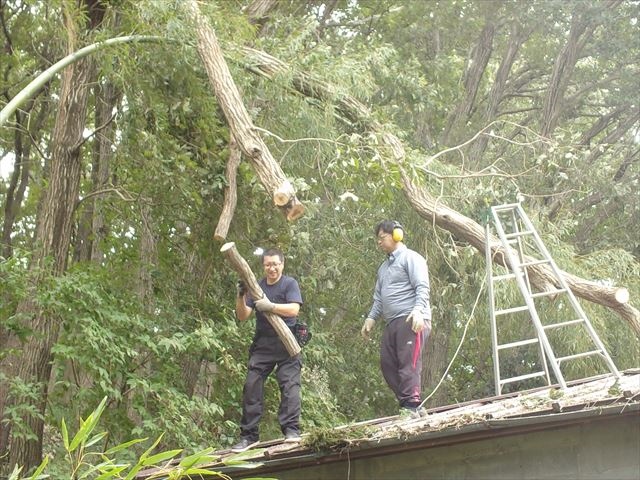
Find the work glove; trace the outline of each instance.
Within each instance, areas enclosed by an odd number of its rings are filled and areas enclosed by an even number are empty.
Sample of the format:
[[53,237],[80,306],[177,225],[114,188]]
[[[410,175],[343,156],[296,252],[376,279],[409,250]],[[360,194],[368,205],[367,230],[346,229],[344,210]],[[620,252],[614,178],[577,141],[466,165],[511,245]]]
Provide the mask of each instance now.
[[255,308],[257,311],[264,312],[271,312],[275,309],[275,304],[270,301],[266,296],[263,296],[262,298],[256,301],[255,302]]
[[416,333],[420,332],[426,327],[423,314],[417,310],[413,310],[410,315],[409,314],[405,322],[411,322],[411,329]]
[[362,325],[361,333],[363,337],[364,338],[368,340],[371,332],[375,324],[375,320],[371,318],[367,318],[364,322],[363,327]]
[[236,284],[237,295],[238,297],[242,297],[247,293],[247,289],[246,285],[243,280],[238,280]]

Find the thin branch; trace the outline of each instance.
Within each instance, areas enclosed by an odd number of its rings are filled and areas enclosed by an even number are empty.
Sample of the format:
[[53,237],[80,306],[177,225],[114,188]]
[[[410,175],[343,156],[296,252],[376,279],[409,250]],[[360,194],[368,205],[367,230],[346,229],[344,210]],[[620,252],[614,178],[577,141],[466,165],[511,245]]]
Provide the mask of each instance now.
[[111,187],[91,192],[77,201],[75,208],[76,208],[84,201],[92,197],[93,197],[110,193],[114,193],[121,198],[120,199],[125,201],[132,202],[137,201],[130,193],[125,190],[121,190],[115,187]]
[[104,124],[98,127],[80,141],[72,148],[77,149],[78,149],[91,138],[107,127],[107,126],[113,122],[116,117],[116,116],[115,112]]
[[[482,135],[487,135],[495,138],[504,140],[510,143],[522,146],[531,146],[535,143],[547,141],[545,139],[528,128],[513,122],[500,120],[496,120],[491,122],[486,126],[480,130],[471,138],[461,144],[445,149],[426,159],[424,167],[428,166],[432,162],[439,157],[447,153],[458,150],[459,152],[464,147],[470,144]],[[533,135],[539,138],[539,140],[524,143],[511,140],[497,135],[491,132],[485,133],[489,128],[499,123],[510,125],[527,130]]]
[[268,130],[255,126],[251,128],[256,131],[264,133],[276,139],[282,143],[297,143],[309,141],[319,141],[331,143],[337,145],[346,145],[335,140],[324,138],[318,138],[310,137],[300,138],[292,140],[287,140]]

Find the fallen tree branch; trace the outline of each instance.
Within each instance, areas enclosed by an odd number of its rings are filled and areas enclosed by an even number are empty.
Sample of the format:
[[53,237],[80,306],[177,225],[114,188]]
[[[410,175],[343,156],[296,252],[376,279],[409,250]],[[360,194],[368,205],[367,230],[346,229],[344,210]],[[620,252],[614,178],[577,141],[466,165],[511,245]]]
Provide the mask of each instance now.
[[[244,282],[252,298],[259,299],[263,297],[264,293],[258,284],[253,273],[248,264],[239,253],[236,248],[234,242],[224,243],[220,250]],[[293,334],[281,317],[270,312],[265,312],[266,318],[274,329],[285,346],[290,355],[294,356],[300,353],[301,349]]]
[[241,158],[241,152],[235,139],[232,134],[229,144],[229,158],[226,165],[225,177],[227,181],[227,186],[225,189],[223,206],[214,235],[214,240],[222,241],[226,239],[231,221],[237,204],[237,170],[240,164]]
[[304,207],[297,198],[295,189],[271,154],[267,146],[256,132],[251,119],[225,61],[214,31],[199,10],[196,0],[189,0],[184,3],[185,8],[195,25],[197,37],[197,50],[202,60],[214,93],[229,125],[230,129],[238,144],[251,163],[263,186],[272,197],[274,204],[280,208],[289,220],[295,220],[304,214]]
[[[467,242],[484,255],[485,249],[485,232],[481,225],[438,201],[424,189],[419,187],[411,180],[402,166],[405,157],[403,145],[396,136],[386,131],[383,126],[374,120],[368,108],[356,99],[348,95],[340,94],[330,85],[305,73],[291,72],[285,63],[263,52],[248,48],[243,48],[248,61],[247,68],[267,78],[272,79],[285,73],[291,77],[291,86],[299,93],[319,100],[332,102],[336,106],[337,116],[374,133],[380,137],[392,153],[395,161],[399,167],[406,197],[419,215],[431,223],[450,232],[459,239]],[[604,286],[562,271],[563,277],[575,295],[586,300],[603,306],[612,310],[626,321],[640,339],[640,311],[629,304],[624,288]],[[552,271],[547,265],[538,265],[528,269],[532,284],[541,290],[548,290],[556,287],[552,284],[555,280]],[[505,266],[504,253],[500,251],[502,245],[494,238],[490,238],[490,243],[494,261]]]

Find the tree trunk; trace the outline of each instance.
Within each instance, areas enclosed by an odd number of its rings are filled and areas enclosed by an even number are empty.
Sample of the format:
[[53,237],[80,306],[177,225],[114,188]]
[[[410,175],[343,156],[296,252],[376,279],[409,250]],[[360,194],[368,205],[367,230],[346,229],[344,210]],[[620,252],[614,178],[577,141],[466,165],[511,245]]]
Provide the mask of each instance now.
[[[427,342],[423,361],[424,367],[422,374],[423,396],[423,400],[433,393],[433,389],[437,386],[447,367],[449,348],[449,341],[451,330],[452,322],[440,318],[434,321],[431,335]],[[425,407],[429,408],[442,405],[447,402],[448,396],[446,382],[443,382],[433,394],[426,403]]]
[[232,135],[229,144],[229,158],[226,165],[225,176],[227,183],[224,193],[224,199],[223,206],[214,235],[214,239],[221,241],[225,241],[237,204],[237,170],[240,164],[241,158],[241,152],[234,137]]
[[[86,57],[67,68],[62,75],[59,107],[52,138],[48,185],[41,199],[36,220],[35,248],[29,267],[35,282],[50,274],[56,276],[62,275],[66,269],[73,224],[73,214],[78,197],[81,174],[81,163],[80,148],[83,142],[83,133],[86,123],[87,102],[89,93],[89,81],[92,77],[92,62]],[[23,319],[24,327],[31,333],[22,344],[14,335],[10,340],[11,346],[16,347],[16,351],[0,360],[0,370],[10,378],[17,376],[21,382],[35,385],[39,392],[38,401],[11,395],[5,381],[0,387],[0,418],[5,419],[9,407],[25,404],[33,406],[33,412],[21,419],[22,426],[32,431],[37,438],[33,439],[11,434],[11,423],[3,424],[3,435],[0,439],[0,456],[8,450],[10,467],[21,464],[28,469],[40,463],[42,452],[43,421],[48,392],[48,385],[51,369],[51,350],[58,337],[61,320],[43,312],[30,296],[18,305],[17,311]],[[98,26],[104,13],[102,5],[89,2],[90,9],[88,19],[92,27]],[[68,15],[69,51],[75,50],[75,28]]]
[[[495,120],[499,105],[504,96],[508,78],[520,47],[529,36],[529,32],[524,32],[522,26],[517,22],[513,22],[508,45],[496,74],[489,96],[486,109],[484,115],[484,126]],[[470,158],[471,168],[476,168],[487,146],[489,137],[486,135],[481,135],[472,146],[469,154]]]
[[246,14],[251,24],[261,24],[266,18],[268,14],[277,4],[277,0],[254,0],[246,7]]
[[543,105],[540,132],[542,136],[547,137],[551,136],[558,122],[563,106],[563,99],[580,53],[584,45],[596,28],[596,24],[590,24],[585,17],[583,10],[583,5],[576,4],[572,18],[569,36],[565,45],[555,61]]
[[[35,272],[38,268],[60,276],[65,270],[71,237],[73,212],[78,197],[81,164],[79,147],[85,124],[90,66],[89,60],[82,60],[66,71],[63,76],[59,110],[52,139],[53,146],[51,158],[49,183],[39,209],[36,236],[37,249],[34,253],[29,271]],[[47,396],[47,386],[51,370],[51,348],[57,339],[61,320],[47,315],[29,298],[18,305],[18,312],[30,321],[26,326],[33,332],[22,346],[20,354],[7,356],[0,365],[3,371],[15,375],[25,382],[36,384],[40,392],[39,399],[34,406],[37,414],[22,419],[25,425],[35,433],[37,440],[30,440],[17,436],[9,440],[9,458],[10,465],[25,465],[28,469],[40,463],[42,451],[43,417]],[[33,402],[27,399],[9,397],[4,387],[0,392],[0,413],[3,417],[9,405]],[[53,258],[53,264],[49,267],[45,261],[49,256]]]
[[4,210],[5,214],[0,242],[2,246],[2,257],[7,258],[11,257],[13,252],[11,236],[16,218],[23,202],[31,173],[32,162],[31,157],[32,144],[37,142],[41,135],[40,131],[48,112],[48,106],[44,103],[38,107],[35,121],[27,121],[32,111],[32,106],[27,107],[27,116],[20,111],[16,111],[16,124],[14,146],[15,157],[14,167],[6,197]]
[[[506,267],[505,253],[499,242],[494,238],[486,239],[483,228],[473,220],[443,205],[423,190],[418,188],[408,177],[406,173],[401,169],[406,197],[419,215],[429,221],[449,231],[456,237],[466,241],[477,249],[480,253],[484,254],[486,241],[490,242],[493,261]],[[569,287],[576,296],[601,305],[613,310],[629,324],[640,339],[640,312],[629,304],[627,299],[620,293],[625,289],[605,286],[586,280],[562,271],[563,277]],[[548,291],[558,288],[552,269],[547,265],[538,265],[527,268],[527,272],[532,283],[539,291]]]
[[636,108],[635,112],[626,118],[621,119],[615,129],[609,133],[601,140],[597,142],[600,148],[593,148],[588,158],[584,160],[586,166],[592,167],[596,160],[613,145],[617,145],[625,134],[635,126],[640,119],[640,111]]
[[140,238],[139,240],[140,248],[139,254],[140,262],[138,273],[137,292],[141,302],[147,314],[152,314],[155,310],[153,281],[152,274],[158,263],[156,239],[153,215],[152,217],[151,207],[143,200],[141,206],[141,215]]
[[[102,191],[107,185],[109,180],[110,162],[113,155],[112,147],[116,131],[113,122],[113,109],[117,106],[120,96],[111,83],[108,82],[102,86],[97,86],[95,94],[95,133],[91,174],[92,192]],[[78,226],[78,232],[76,237],[74,261],[92,261],[99,264],[103,259],[103,253],[100,249],[101,242],[106,236],[106,228],[103,214],[102,199],[98,196],[93,196],[84,203],[83,214]]]
[[578,143],[583,146],[590,147],[592,140],[606,128],[629,108],[628,106],[619,106],[611,112],[598,118],[588,131],[584,132]]
[[[455,144],[455,139],[459,128],[465,124],[471,113],[480,84],[493,50],[493,41],[496,30],[495,17],[494,19],[495,12],[491,12],[485,16],[486,22],[474,47],[463,77],[464,91],[463,97],[447,120],[445,130],[442,136],[442,144],[449,145],[452,138]],[[496,4],[492,2],[488,2],[489,8]]]
[[[619,141],[637,122],[640,118],[640,113],[636,112],[625,118],[621,119],[615,129],[605,136],[602,140],[598,141],[598,147],[592,149],[588,157],[582,161],[584,164],[584,168],[594,168],[594,164],[599,157],[604,153],[613,145],[625,144]],[[556,218],[565,200],[566,194],[555,195],[554,200],[549,203],[548,212],[548,217],[551,221]],[[618,177],[620,173],[626,171],[624,160],[621,164],[622,169],[618,169],[612,180],[617,181],[622,177]],[[596,225],[586,226],[589,232],[596,228]],[[614,212],[606,212],[602,218],[604,220],[606,216]]]
[[232,133],[244,153],[251,162],[263,186],[272,197],[273,201],[285,214],[288,220],[294,220],[300,217],[304,212],[304,207],[297,198],[294,187],[286,177],[279,164],[275,161],[268,148],[256,131],[225,61],[214,31],[199,11],[196,0],[187,0],[184,5],[195,24],[198,39],[197,48],[206,70],[212,87],[226,118]]

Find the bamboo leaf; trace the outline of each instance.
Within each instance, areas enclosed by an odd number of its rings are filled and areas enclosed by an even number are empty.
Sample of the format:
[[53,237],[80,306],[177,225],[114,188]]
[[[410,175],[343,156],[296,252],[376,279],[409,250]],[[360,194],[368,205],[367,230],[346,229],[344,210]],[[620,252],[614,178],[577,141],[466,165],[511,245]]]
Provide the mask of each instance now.
[[144,438],[134,439],[124,443],[122,443],[111,448],[104,452],[106,456],[107,455],[110,455],[119,451],[126,449],[131,446],[138,443],[146,441],[149,438],[148,437]]
[[145,466],[153,465],[157,464],[174,457],[182,451],[182,449],[174,449],[176,450],[171,450],[159,453],[151,456],[145,459],[142,463]]
[[182,459],[179,465],[180,466],[188,469],[198,464],[209,462],[213,462],[220,457],[209,455],[214,449],[210,447],[203,450],[195,453]]
[[68,431],[66,425],[65,419],[63,417],[61,424],[61,430],[63,441],[64,446],[67,451],[69,450],[69,442]]

